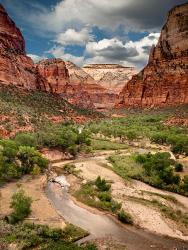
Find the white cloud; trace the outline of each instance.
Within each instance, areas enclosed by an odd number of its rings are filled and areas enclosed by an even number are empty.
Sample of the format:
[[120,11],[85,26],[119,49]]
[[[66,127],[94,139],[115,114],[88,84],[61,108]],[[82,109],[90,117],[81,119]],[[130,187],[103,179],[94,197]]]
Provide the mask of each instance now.
[[75,56],[71,54],[67,53],[64,52],[64,47],[58,46],[53,47],[50,51],[45,52],[52,55],[56,58],[59,58],[65,61],[70,61],[76,64],[77,65],[82,66],[84,61],[84,57],[83,56],[79,57]]
[[151,47],[157,43],[160,34],[158,33],[150,33],[149,35],[143,38],[138,41],[130,41],[126,43],[124,43],[118,39],[117,38],[109,39],[104,39],[98,42],[89,42],[86,46],[86,52],[90,57],[85,60],[85,63],[117,63],[129,66],[134,65],[138,67],[139,68],[143,67],[147,62],[148,61],[148,57]]
[[29,58],[30,56],[31,58],[34,62],[35,63],[36,63],[44,59],[46,59],[46,57],[44,56],[40,56],[32,54],[28,54]]
[[[53,8],[49,9],[43,5],[30,3],[26,1],[4,0],[5,3],[22,17],[24,21],[32,24],[34,28],[45,31],[49,31],[53,33],[59,33],[64,32],[68,29],[80,29],[89,24],[91,26],[96,26],[111,30],[116,28],[120,25],[124,27],[126,31],[132,30],[142,31],[140,30],[155,31],[159,29],[164,21],[167,11],[172,7],[177,4],[177,0],[130,0],[117,0],[113,1],[105,0],[60,0]],[[185,0],[179,0],[178,4],[185,2]],[[159,6],[163,6],[160,9]]]
[[129,44],[123,44],[123,42],[116,38],[111,38],[113,39],[105,39],[101,40],[98,42],[89,42],[86,46],[86,53],[88,53],[90,55],[98,56],[102,56],[108,58],[109,60],[113,59],[120,60],[127,57],[134,57],[139,54],[138,53],[135,46],[129,46]]
[[58,43],[64,45],[83,45],[87,43],[92,40],[93,40],[93,36],[90,33],[89,29],[88,28],[84,28],[79,31],[77,31],[74,29],[69,29],[67,30],[63,33],[58,34],[56,41]]

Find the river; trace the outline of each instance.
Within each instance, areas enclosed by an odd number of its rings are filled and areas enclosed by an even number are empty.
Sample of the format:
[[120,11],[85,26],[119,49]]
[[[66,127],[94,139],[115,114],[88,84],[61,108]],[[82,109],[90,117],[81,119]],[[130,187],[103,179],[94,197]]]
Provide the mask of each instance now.
[[67,183],[63,186],[56,182],[48,182],[48,184],[45,191],[48,198],[57,211],[63,216],[66,221],[82,228],[90,232],[90,236],[83,239],[79,242],[83,242],[90,239],[101,238],[111,236],[117,239],[126,245],[127,250],[147,250],[151,249],[164,250],[188,250],[188,243],[177,239],[161,236],[142,229],[137,228],[133,226],[126,225],[122,225],[110,216],[99,212],[97,213],[92,212],[84,207],[79,206],[73,200],[68,192],[69,185],[67,182],[65,177],[61,178]]

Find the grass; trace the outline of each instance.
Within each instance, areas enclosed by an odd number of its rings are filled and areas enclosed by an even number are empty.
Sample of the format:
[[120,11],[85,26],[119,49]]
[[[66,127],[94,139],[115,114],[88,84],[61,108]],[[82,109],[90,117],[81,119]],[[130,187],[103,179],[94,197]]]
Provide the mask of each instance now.
[[19,249],[48,249],[67,249],[73,250],[71,249],[79,250],[83,249],[84,250],[95,249],[97,248],[92,248],[88,246],[84,247],[80,247],[74,244],[74,242],[88,235],[88,232],[80,228],[76,227],[69,223],[63,230],[59,229],[52,229],[45,225],[40,225],[28,223],[22,223],[15,225],[10,225],[0,219],[0,246],[6,247],[3,249],[8,249],[8,244],[15,243]]
[[112,142],[108,140],[96,139],[92,139],[91,141],[92,149],[95,150],[115,150],[126,149],[129,147],[125,144],[114,142]]
[[141,165],[135,162],[133,156],[115,155],[113,155],[108,158],[108,159],[112,164],[112,169],[113,171],[124,179],[132,178],[136,179],[140,179],[140,177],[144,175],[144,171]]
[[[168,161],[170,159],[166,159],[163,161],[159,158],[157,163],[154,165],[150,164],[153,168],[151,172],[152,173],[148,173],[142,164],[136,161],[137,157],[140,156],[144,156],[142,155],[136,155],[134,154],[130,156],[122,155],[113,155],[108,158],[112,165],[112,170],[121,177],[126,180],[131,178],[134,179],[141,181],[150,185],[154,187],[172,192],[182,194],[180,195],[188,196],[187,188],[186,179],[181,179],[181,177],[175,173],[172,166],[165,165]],[[153,157],[157,158],[157,152],[155,157],[155,155],[151,155],[151,157]]]
[[[133,224],[133,220],[130,214],[129,214],[122,209],[121,208],[121,204],[117,202],[112,198],[111,193],[111,185],[107,183],[104,179],[101,179],[102,182],[98,186],[97,181],[100,177],[98,177],[95,182],[93,181],[87,182],[86,184],[82,184],[79,190],[74,193],[74,196],[81,202],[89,206],[94,207],[101,210],[107,211],[117,216],[118,219],[123,223]],[[105,181],[106,185],[103,185]]]

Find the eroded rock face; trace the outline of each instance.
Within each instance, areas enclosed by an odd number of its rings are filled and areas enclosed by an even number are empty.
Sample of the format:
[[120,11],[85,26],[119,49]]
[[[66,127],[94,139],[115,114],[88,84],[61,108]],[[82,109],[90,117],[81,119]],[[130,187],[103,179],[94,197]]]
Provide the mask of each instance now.
[[114,93],[118,94],[122,89],[124,87],[125,83],[129,81],[132,77],[134,75],[137,73],[136,69],[133,67],[125,67],[121,65],[115,64],[91,64],[83,67],[83,70],[91,76],[98,84]]
[[25,42],[23,37],[20,31],[15,24],[10,18],[1,4],[0,5],[0,82],[6,84],[12,84],[29,89],[36,89],[36,81],[35,68],[33,62],[30,57],[26,56],[25,47]]
[[61,94],[65,92],[67,88],[67,86],[70,83],[68,71],[67,69],[64,61],[60,59],[47,59],[39,62],[36,66],[37,73],[44,79],[45,79],[47,84],[44,83],[44,87],[47,92],[55,93],[57,94]]
[[163,28],[157,45],[151,49],[148,65],[138,74],[131,79],[125,86],[120,94],[118,104],[115,106],[120,107],[142,107],[165,106],[188,103],[188,3],[175,7],[169,12],[167,21]]
[[[113,92],[108,89],[107,89],[102,86],[90,75],[83,69],[77,66],[71,62],[65,62],[70,76],[70,82],[72,87],[79,96],[81,102],[88,100],[92,103],[93,108],[98,109],[108,109],[113,107],[115,102],[116,102],[118,95]],[[74,99],[74,93],[72,93],[72,99]],[[68,93],[69,97],[71,93]]]

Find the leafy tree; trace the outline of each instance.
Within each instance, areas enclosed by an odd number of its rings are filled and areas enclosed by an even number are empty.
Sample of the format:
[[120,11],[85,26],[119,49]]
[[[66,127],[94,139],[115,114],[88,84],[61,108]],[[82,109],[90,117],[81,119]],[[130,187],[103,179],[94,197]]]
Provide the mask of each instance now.
[[13,210],[13,211],[10,215],[9,220],[11,224],[14,224],[20,221],[23,221],[31,212],[31,206],[32,200],[30,197],[26,196],[24,191],[21,189],[12,196],[11,206],[10,206]]
[[44,158],[43,158],[39,152],[34,149],[36,148],[25,146],[20,146],[19,148],[18,155],[18,159],[21,161],[22,165],[22,173],[24,174],[28,174],[32,172],[34,166],[38,166],[41,170],[43,170],[47,167],[48,163],[48,161]]

